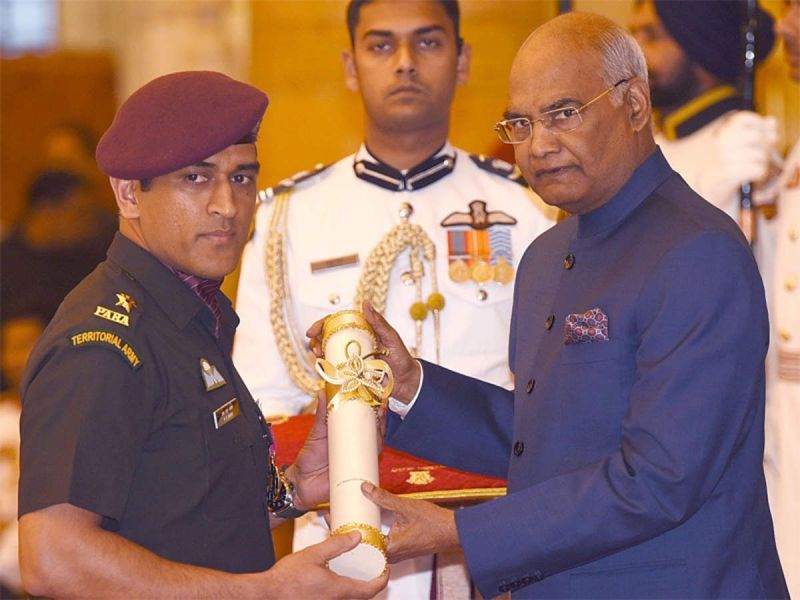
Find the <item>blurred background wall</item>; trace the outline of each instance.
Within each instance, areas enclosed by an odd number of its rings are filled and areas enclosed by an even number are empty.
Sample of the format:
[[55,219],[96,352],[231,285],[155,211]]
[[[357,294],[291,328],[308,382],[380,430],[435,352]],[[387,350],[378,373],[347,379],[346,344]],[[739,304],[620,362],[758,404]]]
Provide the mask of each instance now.
[[[119,100],[145,82],[162,73],[186,69],[215,69],[249,81],[269,92],[271,101],[258,147],[265,167],[260,183],[265,186],[318,163],[328,163],[355,149],[361,139],[361,109],[358,97],[343,86],[340,53],[349,44],[343,19],[346,0],[0,0],[0,33],[3,41],[0,65],[0,227],[6,232],[22,211],[27,183],[46,158],[43,146],[48,131],[60,122],[79,123],[98,137],[109,124]],[[535,26],[558,13],[557,0],[462,0],[463,36],[474,46],[471,81],[459,90],[453,113],[452,139],[456,144],[476,152],[494,153],[499,150],[490,127],[504,110],[508,69],[518,45]],[[789,83],[780,47],[758,73],[757,97],[760,111],[776,115],[782,121],[782,144],[785,148],[800,135],[800,86]],[[624,24],[631,10],[633,0],[574,0],[574,8],[602,13]],[[15,47],[25,29],[36,29],[38,41]],[[113,209],[110,193],[101,181],[100,202]],[[776,15],[781,9],[781,0],[766,0],[762,4]]]

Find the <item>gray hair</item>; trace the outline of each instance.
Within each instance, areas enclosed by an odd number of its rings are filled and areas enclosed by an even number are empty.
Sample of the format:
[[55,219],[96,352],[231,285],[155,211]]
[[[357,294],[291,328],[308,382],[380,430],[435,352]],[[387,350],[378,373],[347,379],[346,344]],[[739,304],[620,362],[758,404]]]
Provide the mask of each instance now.
[[[603,78],[606,85],[610,87],[623,80],[638,76],[646,85],[648,81],[648,71],[643,52],[633,36],[623,27],[614,23],[613,25],[603,30],[597,35],[596,44],[601,53],[604,67]],[[609,97],[616,106],[622,102],[623,89],[617,88],[610,93]]]

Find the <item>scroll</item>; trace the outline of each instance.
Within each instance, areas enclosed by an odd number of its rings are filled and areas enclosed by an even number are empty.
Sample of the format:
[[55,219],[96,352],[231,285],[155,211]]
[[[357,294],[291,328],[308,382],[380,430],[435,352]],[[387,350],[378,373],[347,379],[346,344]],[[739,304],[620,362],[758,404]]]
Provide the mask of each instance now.
[[362,541],[356,548],[329,561],[330,569],[340,575],[363,580],[370,580],[380,575],[386,568],[385,542],[380,530],[381,519],[380,508],[363,495],[360,488],[364,480],[379,486],[378,450],[379,446],[376,412],[390,395],[393,381],[389,366],[382,360],[376,358],[377,338],[361,312],[348,309],[326,317],[323,328],[322,343],[323,358],[317,360],[316,369],[325,382],[328,401],[327,407],[331,528],[333,536],[356,530],[361,533]]

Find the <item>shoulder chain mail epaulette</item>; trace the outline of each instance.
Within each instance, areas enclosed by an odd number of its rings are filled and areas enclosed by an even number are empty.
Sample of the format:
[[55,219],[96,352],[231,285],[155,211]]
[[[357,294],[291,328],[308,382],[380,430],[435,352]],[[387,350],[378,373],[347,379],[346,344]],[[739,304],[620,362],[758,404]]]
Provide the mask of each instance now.
[[470,154],[470,158],[477,167],[496,175],[501,176],[522,186],[527,187],[527,183],[516,165],[513,165],[501,159],[479,155]]

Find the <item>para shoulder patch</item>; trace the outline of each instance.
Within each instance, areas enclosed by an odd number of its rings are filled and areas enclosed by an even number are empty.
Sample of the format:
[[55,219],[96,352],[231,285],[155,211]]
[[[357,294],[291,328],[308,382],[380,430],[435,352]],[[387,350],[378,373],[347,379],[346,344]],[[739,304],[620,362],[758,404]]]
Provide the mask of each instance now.
[[305,181],[321,173],[330,167],[333,163],[326,164],[318,163],[313,169],[302,171],[288,178],[282,180],[275,186],[266,188],[258,193],[258,199],[259,203],[269,203],[276,195],[287,192],[291,190],[300,183]]
[[127,293],[123,292],[118,292],[114,294],[114,299],[109,299],[108,306],[97,305],[92,315],[126,327],[131,326],[131,318],[134,317],[134,313],[139,310],[139,306],[135,299]]
[[517,166],[498,158],[489,157],[484,155],[478,155],[470,154],[470,158],[476,166],[486,171],[496,175],[501,176],[526,188],[528,185]]
[[129,364],[132,369],[136,370],[141,367],[142,363],[141,359],[133,347],[120,335],[109,331],[94,329],[85,330],[81,329],[68,334],[67,339],[69,345],[74,348],[88,347],[92,346],[110,349],[117,353]]

